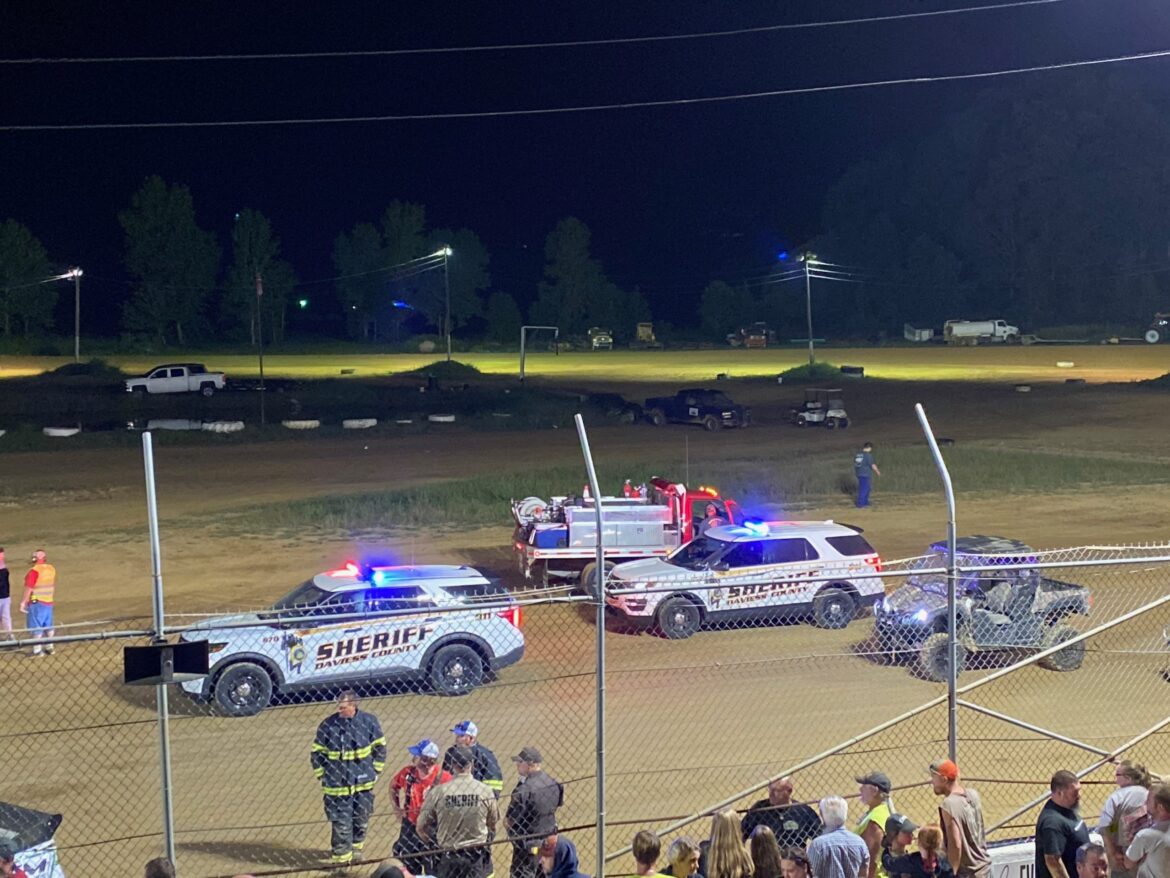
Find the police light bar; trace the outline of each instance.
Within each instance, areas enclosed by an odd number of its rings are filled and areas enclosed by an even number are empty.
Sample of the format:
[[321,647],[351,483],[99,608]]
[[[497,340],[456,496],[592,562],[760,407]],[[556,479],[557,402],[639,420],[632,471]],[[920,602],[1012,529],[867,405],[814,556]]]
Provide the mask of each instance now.
[[770,531],[769,525],[765,522],[754,520],[748,520],[743,523],[744,529],[757,536],[765,536],[769,535]]

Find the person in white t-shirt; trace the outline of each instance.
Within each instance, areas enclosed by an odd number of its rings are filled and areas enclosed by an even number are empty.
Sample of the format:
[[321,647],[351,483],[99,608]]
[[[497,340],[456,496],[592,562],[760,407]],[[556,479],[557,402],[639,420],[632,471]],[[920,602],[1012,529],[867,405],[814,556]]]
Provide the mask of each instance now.
[[1124,854],[1126,868],[1136,869],[1137,878],[1165,878],[1170,875],[1170,783],[1162,782],[1152,787],[1148,795],[1147,809],[1154,822],[1152,826],[1139,831]]
[[1146,802],[1151,781],[1149,773],[1144,766],[1127,761],[1122,761],[1116,765],[1114,774],[1118,789],[1111,793],[1104,805],[1098,823],[1097,830],[1102,837],[1110,868],[1110,878],[1134,878],[1135,872],[1124,867],[1124,854],[1142,825],[1146,816]]

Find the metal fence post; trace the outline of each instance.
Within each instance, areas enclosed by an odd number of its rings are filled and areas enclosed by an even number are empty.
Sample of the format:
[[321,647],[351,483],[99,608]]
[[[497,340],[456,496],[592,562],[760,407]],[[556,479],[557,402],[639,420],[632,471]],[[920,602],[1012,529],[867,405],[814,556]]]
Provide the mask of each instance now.
[[948,756],[953,761],[957,760],[957,716],[958,710],[957,687],[957,584],[958,580],[956,557],[956,507],[952,480],[922,405],[918,403],[914,408],[944,486],[948,510],[947,539],[947,608],[948,642],[947,696],[948,714]]
[[605,860],[605,676],[605,639],[604,564],[602,494],[594,466],[582,416],[579,412],[574,417],[594,499],[597,539],[596,576],[593,596],[596,604],[596,808],[596,822],[597,878],[604,878]]
[[[153,623],[153,643],[165,643],[164,626],[164,596],[161,573],[161,549],[159,536],[152,435],[148,430],[142,434],[152,565]],[[176,859],[175,851],[169,728],[168,685],[164,681],[156,686],[156,699],[159,727],[164,839],[166,856],[173,864]]]

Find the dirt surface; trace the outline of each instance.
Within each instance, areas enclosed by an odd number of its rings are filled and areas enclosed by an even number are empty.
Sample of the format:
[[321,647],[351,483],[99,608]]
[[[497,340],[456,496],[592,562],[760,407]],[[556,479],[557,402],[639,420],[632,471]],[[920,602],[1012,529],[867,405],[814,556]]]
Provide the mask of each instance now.
[[[608,811],[613,822],[606,849],[617,850],[639,828],[703,809],[942,693],[942,687],[858,655],[870,623],[861,618],[841,632],[790,624],[710,632],[677,642],[613,631],[608,634]],[[261,606],[309,575],[374,546],[388,546],[406,562],[468,562],[515,580],[506,528],[383,534],[224,537],[210,527],[219,512],[260,502],[372,490],[580,459],[575,433],[430,435],[366,442],[359,436],[308,443],[172,448],[157,457],[167,614],[201,614]],[[116,874],[158,852],[159,796],[153,689],[129,689],[120,683],[120,643],[64,646],[50,659],[0,652],[5,718],[0,762],[6,800],[65,814],[58,836],[67,873]],[[685,446],[696,483],[707,456],[743,456],[764,445],[819,450],[849,466],[850,451],[865,437],[882,448],[922,443],[912,405],[923,401],[937,432],[965,443],[1108,453],[1167,467],[1170,412],[1162,393],[1131,388],[1053,385],[1022,395],[1003,385],[864,384],[850,393],[850,413],[865,432],[802,432],[781,423],[794,391],[756,383],[735,389],[760,415],[756,429],[715,434],[683,428],[607,427],[589,435],[604,478],[606,460],[653,457],[680,460]],[[314,728],[331,708],[323,701],[277,707],[250,719],[211,718],[179,697],[174,703],[175,805],[184,875],[208,875],[317,864],[328,838],[307,756]],[[125,628],[149,617],[151,581],[141,455],[132,450],[0,455],[0,537],[17,577],[30,550],[43,545],[60,571],[58,627],[111,619]],[[568,783],[563,825],[589,824],[594,802],[594,630],[587,606],[536,607],[526,615],[526,657],[493,684],[457,701],[420,693],[366,700],[388,732],[391,768],[406,761],[405,746],[426,735],[447,745],[451,723],[471,716],[504,763],[507,788],[516,777],[506,756],[527,743],[541,746],[550,770]],[[1108,749],[1156,723],[1166,704],[1159,633],[1170,616],[1164,608],[1103,636],[1081,672],[1061,675],[1031,667],[975,693],[973,699]],[[1097,490],[1001,499],[990,485],[959,486],[959,532],[1007,534],[1041,548],[1165,541],[1170,530],[1170,504],[1162,490]],[[990,816],[1002,817],[1040,788],[1055,767],[1088,765],[1091,757],[967,711],[963,728],[971,740],[964,760],[975,776],[1016,779],[1030,786],[984,792]],[[899,784],[921,784],[924,765],[945,749],[945,716],[937,708],[797,775],[797,796],[853,792],[853,775],[881,767]],[[856,511],[844,497],[812,504],[801,515],[857,522],[887,559],[914,555],[946,531],[943,494],[889,499],[877,481],[874,508]],[[1156,568],[1090,574],[1100,620],[1167,593],[1168,574]],[[374,856],[387,854],[397,830],[382,788],[370,844]],[[1111,710],[1067,711],[1084,693],[1118,691]],[[899,807],[925,818],[931,802],[920,786],[900,794]],[[574,832],[586,872],[595,872],[591,832]],[[1146,760],[1170,768],[1166,737]],[[1094,787],[1086,796],[1090,814],[1108,790]]]

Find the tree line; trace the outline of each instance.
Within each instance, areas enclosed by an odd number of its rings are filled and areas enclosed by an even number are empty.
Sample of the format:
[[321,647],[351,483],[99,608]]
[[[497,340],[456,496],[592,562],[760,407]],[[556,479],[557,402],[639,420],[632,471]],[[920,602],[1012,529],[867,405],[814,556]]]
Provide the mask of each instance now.
[[[1155,310],[1170,310],[1170,124],[1163,106],[1118,74],[1022,80],[980,93],[961,113],[923,124],[922,132],[859,160],[825,191],[819,234],[799,247],[841,268],[833,280],[815,280],[816,333],[856,337],[899,332],[903,322],[938,327],[945,319],[1004,317],[1028,329],[1052,325],[1146,323]],[[506,343],[515,340],[522,318],[576,335],[595,325],[614,330],[620,339],[652,314],[642,293],[615,285],[592,253],[589,227],[573,217],[562,219],[546,237],[543,278],[521,298],[492,283],[490,253],[472,229],[429,228],[424,205],[393,200],[378,220],[358,222],[333,241],[337,318],[352,338],[396,339],[408,329],[441,331],[449,303],[451,328]],[[124,262],[133,287],[121,320],[126,332],[177,345],[212,336],[280,341],[293,303],[300,285],[269,219],[256,210],[241,210],[232,229],[228,267],[214,234],[198,227],[190,189],[151,176],[118,215],[125,239]],[[804,294],[790,263],[743,264],[743,280],[713,280],[699,296],[669,302],[671,323],[699,323],[706,336],[717,338],[760,319],[785,333],[804,333]],[[30,230],[11,218],[0,226],[0,333],[30,335],[51,329],[57,287],[37,283],[60,270]],[[424,257],[451,248],[443,270]],[[256,296],[256,276],[263,279],[263,296]]]

